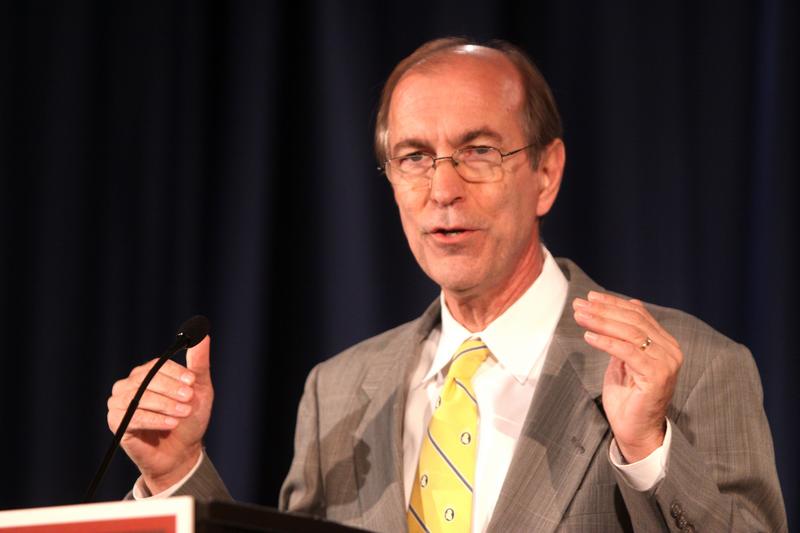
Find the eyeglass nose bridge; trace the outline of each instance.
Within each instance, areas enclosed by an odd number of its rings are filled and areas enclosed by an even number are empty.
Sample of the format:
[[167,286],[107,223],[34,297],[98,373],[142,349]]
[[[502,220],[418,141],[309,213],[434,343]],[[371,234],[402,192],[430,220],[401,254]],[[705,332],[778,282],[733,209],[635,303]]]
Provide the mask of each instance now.
[[451,156],[431,157],[432,164],[431,168],[435,171],[437,168],[437,162],[444,160],[450,160],[452,163],[454,168],[458,167],[460,161],[456,158],[456,154],[452,154]]

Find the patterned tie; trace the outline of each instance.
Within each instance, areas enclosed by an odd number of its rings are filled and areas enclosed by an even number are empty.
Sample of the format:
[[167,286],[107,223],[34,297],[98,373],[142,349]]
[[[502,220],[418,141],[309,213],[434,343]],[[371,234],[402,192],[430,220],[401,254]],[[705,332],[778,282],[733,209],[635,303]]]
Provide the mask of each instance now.
[[407,516],[409,532],[467,532],[471,530],[472,503],[477,441],[478,409],[471,381],[478,368],[488,356],[489,350],[480,338],[467,340],[460,346],[452,360],[435,409],[423,440],[417,472]]

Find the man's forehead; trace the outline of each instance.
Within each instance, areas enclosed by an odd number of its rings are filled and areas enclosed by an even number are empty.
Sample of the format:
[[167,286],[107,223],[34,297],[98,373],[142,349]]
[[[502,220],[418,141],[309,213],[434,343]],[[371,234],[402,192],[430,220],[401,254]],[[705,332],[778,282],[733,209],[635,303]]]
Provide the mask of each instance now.
[[517,68],[505,54],[498,50],[476,45],[465,45],[454,49],[440,52],[411,67],[400,79],[394,89],[390,102],[390,112],[398,101],[408,97],[415,99],[441,97],[443,88],[446,99],[459,98],[471,98],[488,99],[506,107],[516,108],[522,104],[524,99],[524,90],[522,78]]
[[[410,126],[423,127],[418,119],[451,116],[458,124],[456,135],[475,129],[493,129],[484,127],[493,123],[502,116],[508,117],[513,116],[516,124],[524,98],[521,77],[512,63],[499,51],[477,46],[480,50],[474,52],[458,50],[439,54],[436,58],[417,65],[404,74],[393,92],[390,105],[388,125],[391,132],[396,134],[398,126],[405,131]],[[394,134],[391,143],[401,141]]]

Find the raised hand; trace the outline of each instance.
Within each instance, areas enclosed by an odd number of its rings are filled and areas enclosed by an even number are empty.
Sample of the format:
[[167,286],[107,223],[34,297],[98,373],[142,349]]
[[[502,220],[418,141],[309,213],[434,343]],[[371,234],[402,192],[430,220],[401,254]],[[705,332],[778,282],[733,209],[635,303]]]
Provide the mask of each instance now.
[[[155,494],[173,485],[188,473],[196,463],[202,452],[202,439],[208,425],[214,396],[210,375],[210,339],[207,335],[201,342],[187,351],[187,367],[169,360],[159,371],[148,386],[126,432],[121,441],[121,446],[138,467],[149,490]],[[133,369],[128,377],[116,382],[107,403],[108,411],[107,417],[109,428],[115,433],[131,399],[148,371],[157,360],[154,359]]]
[[611,355],[604,379],[602,395],[604,409],[618,446],[625,459],[631,463],[643,459],[662,444],[666,429],[666,413],[673,394],[683,356],[678,342],[665,331],[638,300],[627,300],[611,295],[590,291],[586,299],[576,298],[573,303],[575,321],[587,330],[584,335],[586,343]]

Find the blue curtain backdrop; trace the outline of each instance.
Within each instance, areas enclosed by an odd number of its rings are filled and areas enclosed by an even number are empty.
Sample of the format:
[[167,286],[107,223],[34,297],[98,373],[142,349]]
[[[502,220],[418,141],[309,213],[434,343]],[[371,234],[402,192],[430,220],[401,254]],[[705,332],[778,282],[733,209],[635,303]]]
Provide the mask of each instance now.
[[[273,505],[290,460],[296,405],[310,367],[353,343],[416,316],[438,292],[417,267],[404,241],[388,183],[375,170],[371,147],[373,117],[381,84],[394,64],[426,39],[453,34],[512,40],[531,52],[552,85],[564,117],[568,160],[563,190],[543,233],[553,253],[571,257],[605,287],[689,311],[752,349],[762,376],[790,524],[798,521],[798,304],[798,8],[796,2],[613,2],[551,1],[345,2],[301,0],[290,2],[4,2],[0,3],[0,418],[0,509],[78,502],[110,438],[105,423],[105,401],[113,382],[167,345],[182,319],[201,311],[214,322],[212,363],[218,398],[206,444],[236,498]],[[124,457],[116,457],[99,497],[117,499],[131,486],[135,473]]]

